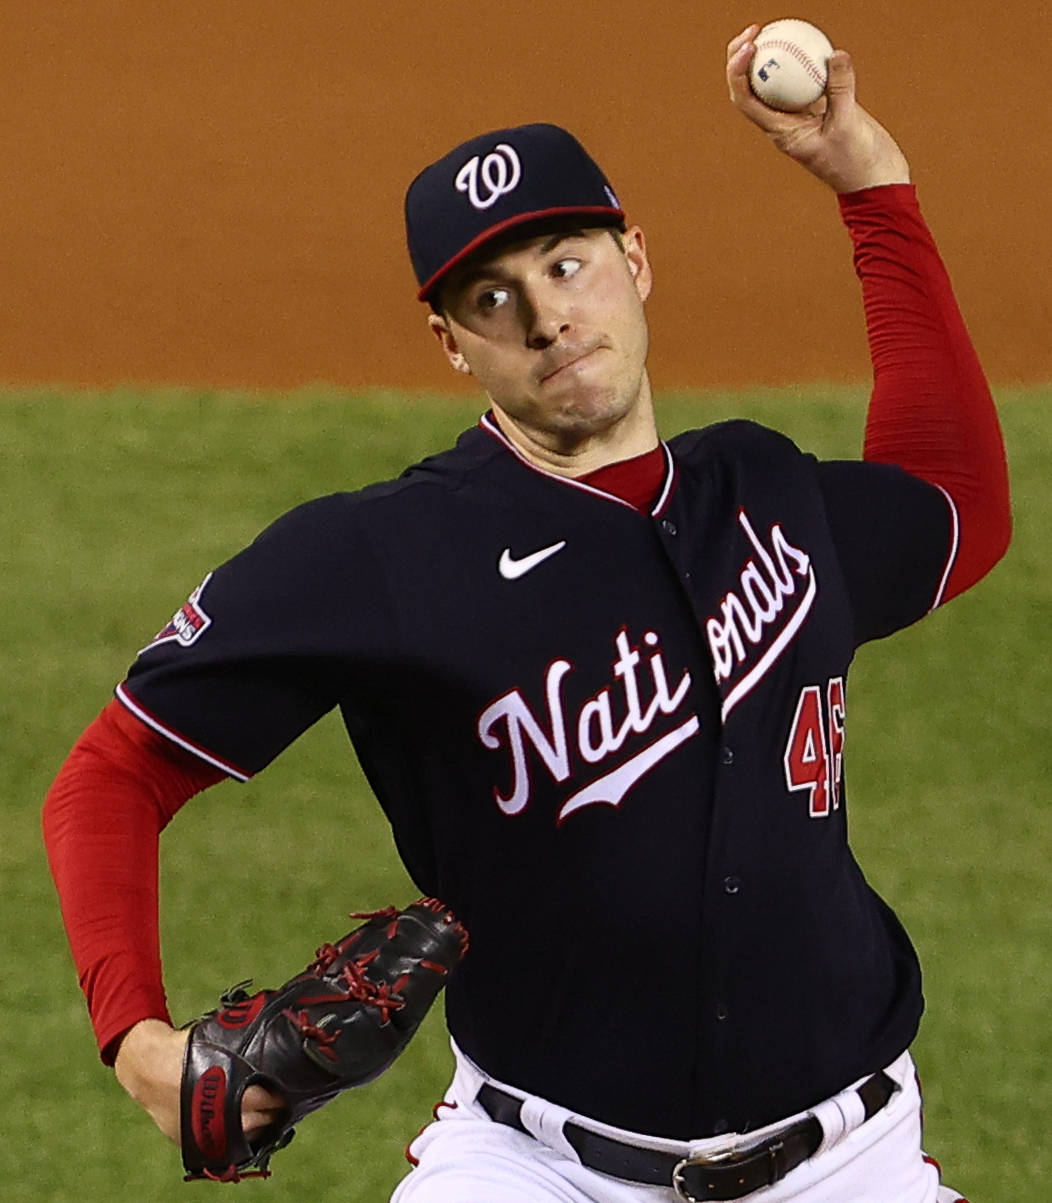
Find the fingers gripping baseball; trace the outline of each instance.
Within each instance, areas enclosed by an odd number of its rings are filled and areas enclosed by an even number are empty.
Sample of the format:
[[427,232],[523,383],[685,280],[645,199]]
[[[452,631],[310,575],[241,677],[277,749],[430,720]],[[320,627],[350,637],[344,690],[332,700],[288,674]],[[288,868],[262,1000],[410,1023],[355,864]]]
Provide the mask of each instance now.
[[750,86],[749,71],[756,48],[754,40],[761,27],[752,24],[728,44],[727,79],[731,101],[746,117],[763,130],[776,147],[839,193],[886,184],[910,182],[908,162],[890,133],[856,102],[856,71],[851,57],[845,50],[835,50],[828,63],[828,81],[823,95],[804,112],[784,112],[771,108],[757,97]]

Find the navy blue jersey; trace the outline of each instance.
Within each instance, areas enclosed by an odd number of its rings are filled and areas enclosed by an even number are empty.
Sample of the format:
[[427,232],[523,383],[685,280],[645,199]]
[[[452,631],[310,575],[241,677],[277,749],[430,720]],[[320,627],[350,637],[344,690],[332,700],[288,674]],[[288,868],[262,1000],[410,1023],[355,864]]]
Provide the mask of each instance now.
[[935,604],[949,565],[954,523],[941,490],[884,464],[818,462],[777,433],[741,420],[687,433],[667,443],[668,476],[651,513],[526,463],[486,419],[449,450],[410,469],[398,480],[316,500],[288,513],[208,578],[134,665],[117,695],[143,719],[237,777],[253,775],[330,708],[337,707],[415,884],[450,904],[471,930],[471,952],[447,988],[447,1022],[460,1047],[494,1077],[612,1125],[681,1139],[755,1127],[803,1109],[894,1059],[913,1039],[923,1005],[916,956],[896,917],[868,886],[847,845],[843,767],[847,668],[858,645],[915,621]]

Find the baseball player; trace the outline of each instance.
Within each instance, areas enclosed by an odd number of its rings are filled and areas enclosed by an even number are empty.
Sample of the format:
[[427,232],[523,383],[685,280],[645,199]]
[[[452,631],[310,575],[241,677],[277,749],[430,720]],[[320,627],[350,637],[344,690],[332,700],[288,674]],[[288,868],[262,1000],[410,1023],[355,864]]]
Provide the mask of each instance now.
[[[489,401],[486,414],[455,445],[389,482],[299,506],[208,576],[147,648],[71,753],[45,803],[46,838],[70,940],[104,1060],[168,1135],[179,1137],[179,1071],[186,1035],[170,1027],[157,948],[156,858],[159,832],[191,795],[226,777],[250,778],[326,711],[338,707],[409,872],[422,890],[449,903],[470,930],[471,949],[445,992],[456,1074],[434,1121],[409,1146],[412,1169],[393,1195],[397,1203],[668,1203],[676,1199],[907,1203],[958,1200],[921,1149],[920,1095],[909,1051],[923,1008],[917,956],[893,912],[868,886],[847,845],[843,764],[850,664],[856,647],[906,626],[976,583],[1002,555],[1011,533],[1006,469],[995,409],[897,144],[855,101],[852,60],[836,52],[822,115],[774,113],[753,97],[746,82],[757,25],[729,43],[727,70],[732,103],[837,195],[861,282],[875,378],[861,462],[819,462],[774,431],[739,420],[659,440],[646,368],[645,306],[653,278],[645,239],[584,147],[558,126],[530,125],[477,136],[425,168],[408,190],[408,244],[432,331],[453,369],[473,375]],[[282,1098],[257,1085],[244,1094],[245,1125],[261,1130],[281,1111]]]

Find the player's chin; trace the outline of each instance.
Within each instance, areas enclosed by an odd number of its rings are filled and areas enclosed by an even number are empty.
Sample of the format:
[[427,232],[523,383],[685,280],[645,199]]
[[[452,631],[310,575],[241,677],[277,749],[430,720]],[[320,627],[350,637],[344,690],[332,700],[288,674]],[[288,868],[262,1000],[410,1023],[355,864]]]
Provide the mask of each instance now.
[[565,390],[554,400],[553,417],[564,430],[583,434],[596,433],[621,420],[630,408],[630,400],[622,395],[621,391],[613,386],[598,384],[587,385],[577,382],[574,388]]

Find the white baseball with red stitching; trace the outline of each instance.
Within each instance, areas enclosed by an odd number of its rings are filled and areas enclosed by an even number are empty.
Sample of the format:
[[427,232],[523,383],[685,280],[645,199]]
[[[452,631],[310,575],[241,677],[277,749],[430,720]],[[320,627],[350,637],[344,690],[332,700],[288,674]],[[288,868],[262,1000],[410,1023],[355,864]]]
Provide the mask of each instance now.
[[761,29],[755,40],[756,50],[750,69],[750,81],[753,92],[768,106],[786,112],[803,111],[823,94],[827,82],[828,60],[834,50],[830,40],[820,29],[804,20],[788,18],[772,22]]

